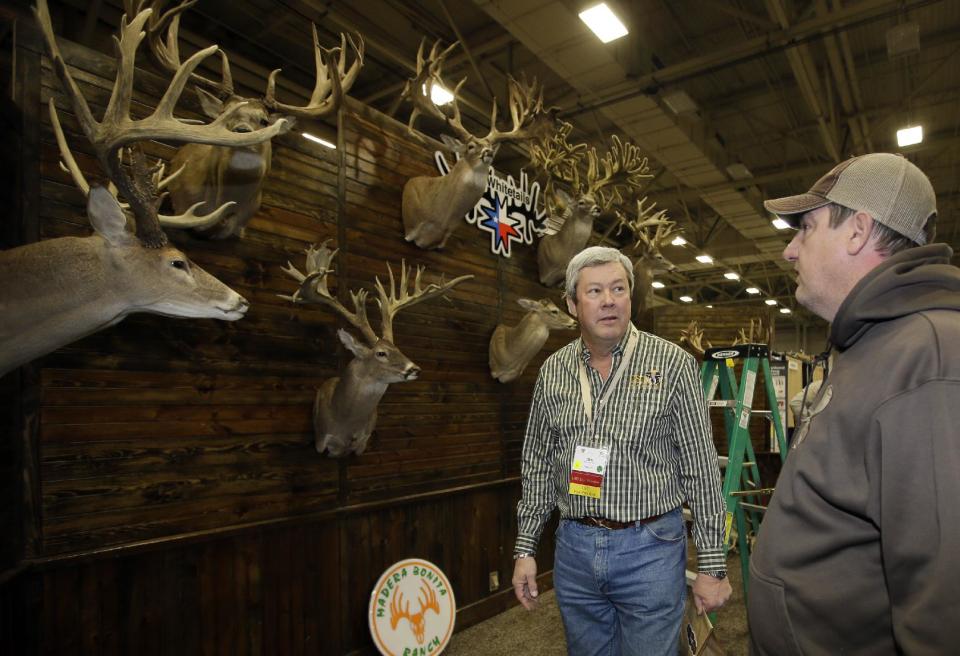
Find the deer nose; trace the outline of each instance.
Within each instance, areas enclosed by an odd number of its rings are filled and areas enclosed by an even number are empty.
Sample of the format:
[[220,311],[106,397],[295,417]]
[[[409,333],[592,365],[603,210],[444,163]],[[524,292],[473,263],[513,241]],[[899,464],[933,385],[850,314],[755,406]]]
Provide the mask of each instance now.
[[403,375],[405,380],[415,380],[418,376],[420,372],[420,368],[415,365],[411,365],[405,369]]
[[238,125],[232,130],[236,133],[247,133],[252,132],[252,130],[249,126],[245,125]]

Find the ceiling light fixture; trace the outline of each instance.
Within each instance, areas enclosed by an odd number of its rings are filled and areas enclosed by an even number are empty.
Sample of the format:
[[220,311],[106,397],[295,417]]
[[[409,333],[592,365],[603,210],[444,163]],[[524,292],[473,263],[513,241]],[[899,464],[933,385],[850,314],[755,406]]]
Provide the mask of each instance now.
[[921,143],[923,140],[923,130],[922,126],[913,126],[898,130],[896,134],[898,146],[903,147]]
[[688,295],[684,295],[679,297],[679,300],[685,303],[692,303],[694,299]]
[[765,299],[765,304],[769,306],[773,306],[777,305],[777,301],[774,299]]
[[686,244],[688,242],[681,236],[676,236],[670,243],[671,245],[676,246],[681,246]]
[[709,304],[705,306],[707,309],[713,309],[714,306],[711,304]]
[[760,292],[762,291],[758,288],[754,287],[749,287],[744,291],[749,294],[754,295],[762,293]]
[[302,136],[307,139],[317,143],[327,148],[336,149],[335,144],[307,132],[302,132]]
[[662,282],[658,281],[652,281],[651,286],[655,289],[663,289],[666,285]]
[[783,314],[789,314],[791,313],[791,309],[787,307],[783,307],[778,311]]
[[[429,91],[430,98],[432,103],[437,106],[442,106],[451,103],[454,99],[454,94],[442,85],[437,83],[431,83]],[[427,84],[423,84],[422,87],[424,94],[427,94]]]
[[778,230],[784,230],[790,228],[791,226],[787,221],[778,217],[772,220],[772,225]]
[[579,13],[580,18],[597,36],[603,43],[607,43],[627,35],[628,31],[624,25],[606,3],[602,2]]
[[701,254],[697,255],[695,259],[699,262],[705,264],[710,264],[714,262],[713,258],[707,254]]
[[732,271],[724,273],[724,278],[731,281],[740,279],[740,275],[735,272]]

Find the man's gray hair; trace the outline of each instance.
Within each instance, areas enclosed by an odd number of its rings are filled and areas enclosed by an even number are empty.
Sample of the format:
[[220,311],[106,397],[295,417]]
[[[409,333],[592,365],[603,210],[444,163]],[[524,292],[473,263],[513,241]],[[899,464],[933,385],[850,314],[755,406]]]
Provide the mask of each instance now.
[[628,279],[629,287],[632,293],[634,282],[634,276],[633,265],[630,259],[618,250],[614,248],[601,246],[593,246],[583,250],[573,257],[567,265],[564,295],[575,301],[576,297],[576,287],[580,273],[585,267],[598,266],[613,262],[620,263],[624,268]]

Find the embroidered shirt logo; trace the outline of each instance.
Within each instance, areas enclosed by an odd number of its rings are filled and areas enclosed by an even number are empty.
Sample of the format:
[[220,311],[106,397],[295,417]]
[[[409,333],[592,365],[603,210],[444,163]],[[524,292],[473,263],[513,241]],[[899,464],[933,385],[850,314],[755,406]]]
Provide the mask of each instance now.
[[658,389],[662,386],[663,376],[662,372],[652,368],[650,371],[632,375],[630,385],[633,388],[648,389]]

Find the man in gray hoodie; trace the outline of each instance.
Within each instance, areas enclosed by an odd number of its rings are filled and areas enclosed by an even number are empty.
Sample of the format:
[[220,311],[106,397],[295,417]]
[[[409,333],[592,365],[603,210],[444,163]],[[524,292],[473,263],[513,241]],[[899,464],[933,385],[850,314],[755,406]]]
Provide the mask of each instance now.
[[798,654],[946,654],[960,651],[960,387],[960,270],[950,264],[952,251],[946,244],[933,244],[937,200],[928,178],[914,165],[900,155],[877,153],[849,159],[830,171],[805,194],[765,202],[765,208],[792,223],[799,231],[783,253],[798,271],[797,301],[828,321],[836,362],[813,402],[807,422],[797,430],[751,558],[748,610],[753,654],[783,656]]

